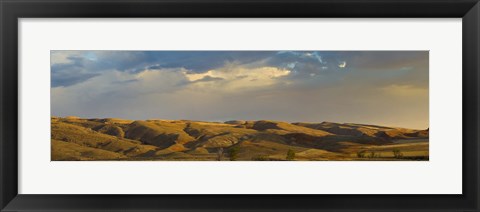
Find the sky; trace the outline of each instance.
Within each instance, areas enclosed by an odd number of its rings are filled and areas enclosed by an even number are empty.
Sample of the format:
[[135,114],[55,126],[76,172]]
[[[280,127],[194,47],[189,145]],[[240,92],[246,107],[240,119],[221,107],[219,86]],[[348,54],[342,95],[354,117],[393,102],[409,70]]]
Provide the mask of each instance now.
[[429,66],[429,58],[428,51],[65,51],[51,51],[51,111],[53,116],[77,116],[87,118],[119,118],[135,120],[156,119],[217,121],[240,120],[273,120],[291,122],[331,122],[372,124],[419,129],[426,129],[429,125]]

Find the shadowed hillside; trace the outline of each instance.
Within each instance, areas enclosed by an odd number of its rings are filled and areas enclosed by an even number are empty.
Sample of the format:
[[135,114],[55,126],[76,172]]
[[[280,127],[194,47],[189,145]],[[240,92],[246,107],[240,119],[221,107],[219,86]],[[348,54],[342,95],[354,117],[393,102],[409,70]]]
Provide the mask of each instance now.
[[323,122],[319,123],[290,123],[264,120],[258,121],[244,121],[234,120],[223,123],[182,120],[149,120],[139,121],[115,119],[84,119],[76,117],[51,117],[51,157],[52,161],[73,160],[164,160],[169,161],[176,160],[199,161],[205,160],[212,161],[218,160],[259,161],[358,160],[428,160],[429,155],[428,130],[419,130],[360,124]]

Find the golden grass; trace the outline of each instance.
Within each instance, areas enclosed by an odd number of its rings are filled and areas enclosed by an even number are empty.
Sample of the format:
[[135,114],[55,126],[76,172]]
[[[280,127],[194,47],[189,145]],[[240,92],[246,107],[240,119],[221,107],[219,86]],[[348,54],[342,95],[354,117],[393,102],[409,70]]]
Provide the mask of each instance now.
[[[255,160],[265,160],[282,161],[287,159],[287,151],[295,152],[294,160],[306,161],[341,160],[428,160],[429,153],[428,130],[417,130],[357,124],[340,124],[328,122],[320,123],[290,123],[274,121],[230,121],[225,123],[183,120],[158,120],[135,121],[109,118],[103,119],[84,119],[76,117],[51,117],[52,160],[167,160],[210,161],[220,159],[229,160],[229,152],[233,149],[238,149],[236,160],[246,161]],[[373,151],[373,157],[358,157],[361,150],[368,156]],[[401,152],[402,158],[395,157],[394,151]],[[219,151],[224,153],[219,158]]]
[[65,161],[88,160],[108,160],[123,159],[127,157],[122,154],[100,149],[82,146],[74,143],[66,142],[52,139],[51,152],[51,156],[52,160],[57,161]]

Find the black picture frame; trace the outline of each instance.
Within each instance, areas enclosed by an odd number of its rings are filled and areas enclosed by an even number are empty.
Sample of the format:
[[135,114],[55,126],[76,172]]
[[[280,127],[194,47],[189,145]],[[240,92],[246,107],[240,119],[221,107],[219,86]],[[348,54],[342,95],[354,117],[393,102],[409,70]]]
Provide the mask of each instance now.
[[[0,0],[1,24],[0,123],[0,211],[7,211],[237,211],[479,211],[479,181],[479,97],[480,5],[477,0],[256,0],[125,0],[111,1],[105,0]],[[463,195],[457,195],[30,195],[18,194],[18,88],[18,18],[116,18],[126,18],[147,17],[200,17],[223,18],[305,17],[376,18],[448,18],[453,17],[462,18],[463,80]]]

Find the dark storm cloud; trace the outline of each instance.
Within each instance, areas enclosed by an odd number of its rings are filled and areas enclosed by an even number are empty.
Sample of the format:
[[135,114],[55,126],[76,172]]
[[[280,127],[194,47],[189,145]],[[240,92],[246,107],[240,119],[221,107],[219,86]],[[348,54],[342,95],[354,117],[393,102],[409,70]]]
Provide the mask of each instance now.
[[51,87],[63,86],[67,86],[82,82],[96,76],[100,75],[99,73],[95,73],[89,72],[85,69],[84,62],[85,58],[80,57],[71,56],[66,58],[72,63],[68,63],[52,64],[51,67]]
[[97,73],[109,70],[115,70],[136,73],[149,69],[176,68],[182,67],[192,72],[200,73],[212,69],[218,68],[230,63],[244,64],[261,60],[277,53],[270,51],[251,52],[233,51],[52,51],[52,54],[72,54],[76,56],[67,56],[65,61],[57,63],[53,60],[51,65],[52,73],[52,87],[63,86],[69,86],[87,80],[93,76],[97,76]]
[[[75,56],[67,56],[67,60],[60,63],[52,62],[52,87],[73,85],[89,79],[107,70],[115,70],[134,73],[138,73],[146,70],[172,68],[184,68],[190,73],[202,73],[209,70],[220,68],[228,64],[234,64],[252,67],[264,65],[283,68],[292,70],[291,78],[304,78],[316,75],[327,75],[341,71],[349,71],[351,66],[357,69],[383,69],[406,68],[426,65],[422,63],[428,55],[420,52],[391,52],[387,51],[371,52],[354,51],[350,52],[325,51],[209,51],[53,51],[57,53],[71,53]],[[340,66],[345,62],[345,67]]]

